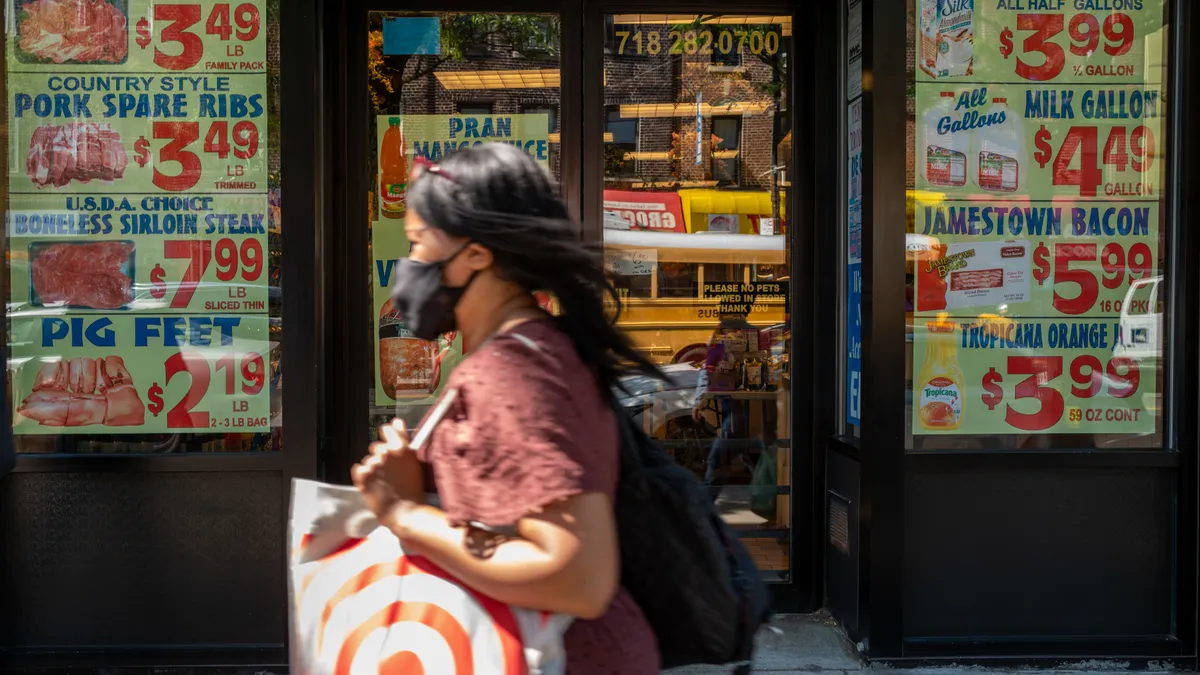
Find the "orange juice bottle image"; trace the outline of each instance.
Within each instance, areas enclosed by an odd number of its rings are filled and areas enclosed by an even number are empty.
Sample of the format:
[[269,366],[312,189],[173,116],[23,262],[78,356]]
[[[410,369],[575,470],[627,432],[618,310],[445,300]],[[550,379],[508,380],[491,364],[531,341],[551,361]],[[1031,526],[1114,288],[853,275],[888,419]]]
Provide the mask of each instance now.
[[404,218],[406,211],[406,183],[409,175],[406,154],[407,149],[399,117],[390,117],[388,129],[384,133],[380,149],[379,163],[380,171],[380,211],[384,218],[399,219]]
[[955,339],[955,323],[940,318],[927,324],[925,360],[915,384],[918,388],[918,421],[923,428],[936,431],[947,431],[957,429],[962,422],[965,378],[958,361]]

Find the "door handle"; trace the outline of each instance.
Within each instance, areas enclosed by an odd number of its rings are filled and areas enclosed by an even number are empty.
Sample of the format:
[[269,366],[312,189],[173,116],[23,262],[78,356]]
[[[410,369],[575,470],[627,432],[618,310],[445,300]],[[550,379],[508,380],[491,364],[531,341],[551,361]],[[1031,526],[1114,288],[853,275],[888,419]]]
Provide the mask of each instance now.
[[14,442],[11,420],[11,408],[6,397],[3,397],[0,413],[0,481],[14,469],[16,461]]

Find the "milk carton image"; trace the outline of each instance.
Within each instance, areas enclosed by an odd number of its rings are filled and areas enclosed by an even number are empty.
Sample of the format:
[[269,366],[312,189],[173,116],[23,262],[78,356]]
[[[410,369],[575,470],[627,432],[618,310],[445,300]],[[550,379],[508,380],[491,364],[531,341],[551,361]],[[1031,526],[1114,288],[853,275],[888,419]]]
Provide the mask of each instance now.
[[943,95],[937,102],[927,106],[922,116],[918,132],[919,168],[929,185],[944,188],[959,188],[965,186],[975,164],[971,143],[971,133],[967,131],[951,131],[949,120],[956,119],[954,112],[955,98]]
[[957,77],[971,75],[973,70],[974,0],[920,0],[920,8],[918,32],[918,62],[920,67],[933,78]]
[[986,126],[973,130],[973,158],[977,159],[977,169],[973,175],[976,185],[984,191],[996,193],[1012,193],[1024,188],[1028,162],[1025,153],[1023,132],[1020,119],[1008,106],[1006,98],[994,98],[991,110],[986,118],[990,123]]

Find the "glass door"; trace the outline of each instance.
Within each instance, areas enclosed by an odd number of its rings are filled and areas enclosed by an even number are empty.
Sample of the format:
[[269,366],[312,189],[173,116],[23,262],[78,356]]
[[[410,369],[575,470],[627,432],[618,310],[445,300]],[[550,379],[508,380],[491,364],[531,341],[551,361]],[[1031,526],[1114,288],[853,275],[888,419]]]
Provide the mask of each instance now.
[[761,569],[779,582],[791,580],[790,288],[791,224],[788,214],[792,134],[787,73],[792,36],[791,17],[732,14],[613,14],[604,15],[603,237],[608,267],[616,279],[625,304],[621,323],[642,350],[668,371],[668,383],[631,377],[624,405],[677,459],[704,481],[724,518],[740,528]]

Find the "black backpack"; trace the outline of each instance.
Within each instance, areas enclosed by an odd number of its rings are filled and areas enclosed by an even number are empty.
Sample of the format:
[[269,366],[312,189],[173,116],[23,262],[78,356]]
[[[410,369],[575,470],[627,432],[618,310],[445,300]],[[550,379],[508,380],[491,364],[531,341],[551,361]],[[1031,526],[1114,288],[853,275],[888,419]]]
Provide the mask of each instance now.
[[[720,518],[707,491],[690,471],[678,464],[642,431],[617,400],[611,401],[619,429],[620,460],[619,479],[615,499],[615,513],[621,561],[621,585],[637,603],[657,637],[662,669],[703,664],[718,665],[737,664],[735,675],[749,674],[756,632],[771,619],[770,596],[758,568],[734,531]],[[541,346],[524,334],[509,333],[535,352],[543,353]]]
[[621,556],[621,583],[638,604],[656,634],[663,668],[700,664],[739,664],[736,673],[749,673],[756,632],[771,619],[770,597],[758,567],[733,530],[720,518],[706,490],[691,472],[678,464],[642,430],[623,408],[614,406],[621,433],[620,452],[620,478],[614,503]]

